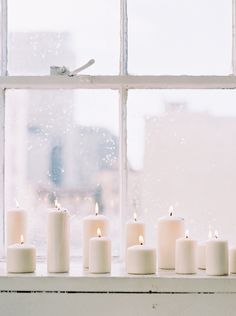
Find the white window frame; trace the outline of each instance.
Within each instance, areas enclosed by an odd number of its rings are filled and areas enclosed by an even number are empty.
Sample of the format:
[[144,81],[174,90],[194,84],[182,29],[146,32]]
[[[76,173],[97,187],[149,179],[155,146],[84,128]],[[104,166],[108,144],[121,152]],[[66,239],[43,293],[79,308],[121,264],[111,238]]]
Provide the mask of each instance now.
[[[236,89],[236,0],[232,0],[232,74],[221,76],[196,76],[186,75],[172,76],[154,75],[150,76],[146,75],[128,75],[128,27],[127,0],[120,0],[120,52],[119,75],[110,76],[104,75],[97,76],[83,75],[79,75],[74,77],[60,76],[7,76],[7,0],[0,0],[1,10],[1,18],[0,27],[1,31],[0,46],[0,64],[1,68],[0,87],[0,211],[5,209],[4,179],[5,135],[5,93],[6,89],[113,89],[119,92],[119,154],[120,204],[120,209],[121,223],[124,223],[127,206],[127,113],[127,98],[129,89]],[[0,248],[4,249],[5,229],[4,230],[5,216],[3,210],[0,220]],[[121,241],[124,236],[121,224]]]

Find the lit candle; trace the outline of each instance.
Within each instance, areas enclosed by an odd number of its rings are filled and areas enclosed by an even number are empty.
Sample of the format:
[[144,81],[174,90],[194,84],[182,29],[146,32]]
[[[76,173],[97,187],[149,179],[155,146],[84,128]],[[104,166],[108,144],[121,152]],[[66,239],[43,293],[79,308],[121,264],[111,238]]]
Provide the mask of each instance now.
[[236,247],[232,247],[231,249],[230,247],[229,256],[229,268],[230,273],[235,274],[236,272]]
[[26,242],[27,238],[27,212],[24,210],[19,208],[19,205],[17,201],[16,202],[17,205],[15,209],[9,210],[6,215],[6,243],[8,246],[12,244],[20,244],[21,240],[21,235],[23,235],[25,239]]
[[49,210],[48,214],[48,218],[47,249],[47,266],[48,272],[55,273],[61,273],[69,271],[69,236],[69,213],[65,210],[61,209],[60,205],[56,200],[55,203],[56,208]]
[[127,222],[126,225],[126,251],[128,247],[139,244],[139,236],[141,235],[145,237],[145,227],[144,222],[141,221],[137,219],[137,215],[135,212],[133,215],[133,219]]
[[103,215],[99,214],[99,210],[97,202],[95,205],[95,215],[90,215],[88,216],[83,219],[83,264],[84,268],[88,268],[89,266],[89,242],[90,238],[98,236],[97,235],[97,228],[100,228],[102,232],[104,237],[107,237],[109,232],[109,222],[107,217]]
[[135,245],[128,248],[127,251],[127,258],[126,262],[127,266],[127,272],[130,274],[139,274],[143,275],[148,274],[155,274],[156,272],[156,252],[155,248],[150,247],[144,245],[144,240],[142,235],[140,235],[139,238],[139,245]]
[[25,244],[24,241],[23,235],[21,235],[21,243],[19,243],[12,245],[8,246],[7,251],[7,269],[8,273],[31,273],[35,271],[36,267],[36,250],[34,246]]
[[215,231],[215,238],[207,241],[206,244],[206,274],[209,275],[227,275],[228,273],[228,242],[227,240],[223,240],[218,238],[218,233],[219,232]]
[[164,269],[175,269],[175,252],[176,240],[179,238],[184,237],[185,227],[184,223],[184,219],[179,217],[173,216],[173,208],[171,207],[169,212],[169,216],[159,218],[157,225],[157,242],[158,264],[159,268]]
[[97,228],[97,237],[92,237],[89,242],[89,272],[92,273],[110,273],[111,271],[111,241],[108,237],[104,237],[103,238],[102,233],[100,228]]
[[176,250],[175,265],[175,269],[176,273],[181,274],[195,274],[197,271],[197,241],[189,238],[189,233],[187,230],[184,238],[180,238],[176,240]]

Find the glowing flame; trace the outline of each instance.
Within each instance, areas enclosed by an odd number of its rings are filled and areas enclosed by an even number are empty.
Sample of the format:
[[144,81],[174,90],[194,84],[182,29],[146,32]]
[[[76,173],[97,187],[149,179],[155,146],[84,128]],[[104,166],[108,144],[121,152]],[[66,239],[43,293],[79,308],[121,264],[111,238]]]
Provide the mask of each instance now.
[[170,206],[169,209],[169,216],[173,216],[173,210],[174,210],[173,206]]
[[189,230],[186,230],[185,233],[185,238],[188,239],[189,237]]
[[215,239],[218,239],[219,235],[217,230],[216,229],[214,233]]
[[15,199],[16,208],[19,208],[19,201],[18,203],[17,199]]
[[133,217],[134,221],[137,221],[137,215],[135,211],[133,214]]
[[95,204],[95,215],[97,216],[99,212],[99,207],[97,201]]
[[100,237],[102,236],[101,229],[99,228],[97,228],[97,236]]
[[208,237],[210,239],[212,239],[212,232],[213,231],[209,230]]
[[139,236],[139,241],[140,245],[143,245],[144,243],[144,239],[142,235]]
[[24,244],[24,239],[23,235],[20,236],[21,244]]
[[60,210],[61,206],[57,199],[55,199],[54,203],[56,208],[59,210]]

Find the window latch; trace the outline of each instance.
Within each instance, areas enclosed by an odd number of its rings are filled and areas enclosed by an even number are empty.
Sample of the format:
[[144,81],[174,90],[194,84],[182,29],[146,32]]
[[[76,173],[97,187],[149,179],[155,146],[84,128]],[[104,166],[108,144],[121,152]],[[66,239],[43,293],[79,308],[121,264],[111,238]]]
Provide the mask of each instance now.
[[78,75],[80,72],[89,67],[95,63],[95,61],[96,60],[92,59],[85,64],[78,68],[73,71],[70,71],[67,67],[63,66],[51,66],[50,69],[50,75],[59,75],[72,77]]

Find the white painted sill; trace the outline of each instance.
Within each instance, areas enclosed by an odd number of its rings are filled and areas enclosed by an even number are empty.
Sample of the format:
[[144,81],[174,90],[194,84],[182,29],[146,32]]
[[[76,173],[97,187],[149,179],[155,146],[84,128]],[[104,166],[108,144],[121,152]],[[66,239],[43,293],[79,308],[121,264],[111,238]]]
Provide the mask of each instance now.
[[116,260],[113,261],[111,274],[101,274],[99,275],[89,274],[88,271],[83,271],[81,262],[73,262],[71,265],[70,273],[56,274],[47,274],[46,263],[37,263],[37,269],[35,273],[31,274],[6,274],[6,264],[3,262],[0,263],[0,293],[12,293],[16,292],[27,293],[98,293],[141,293],[166,294],[170,293],[187,294],[193,293],[198,294],[231,294],[236,293],[236,275],[232,275],[220,277],[212,277],[206,276],[204,271],[200,271],[195,275],[176,275],[174,271],[160,271],[155,275],[148,275],[142,276],[128,275],[125,271],[124,265]]

